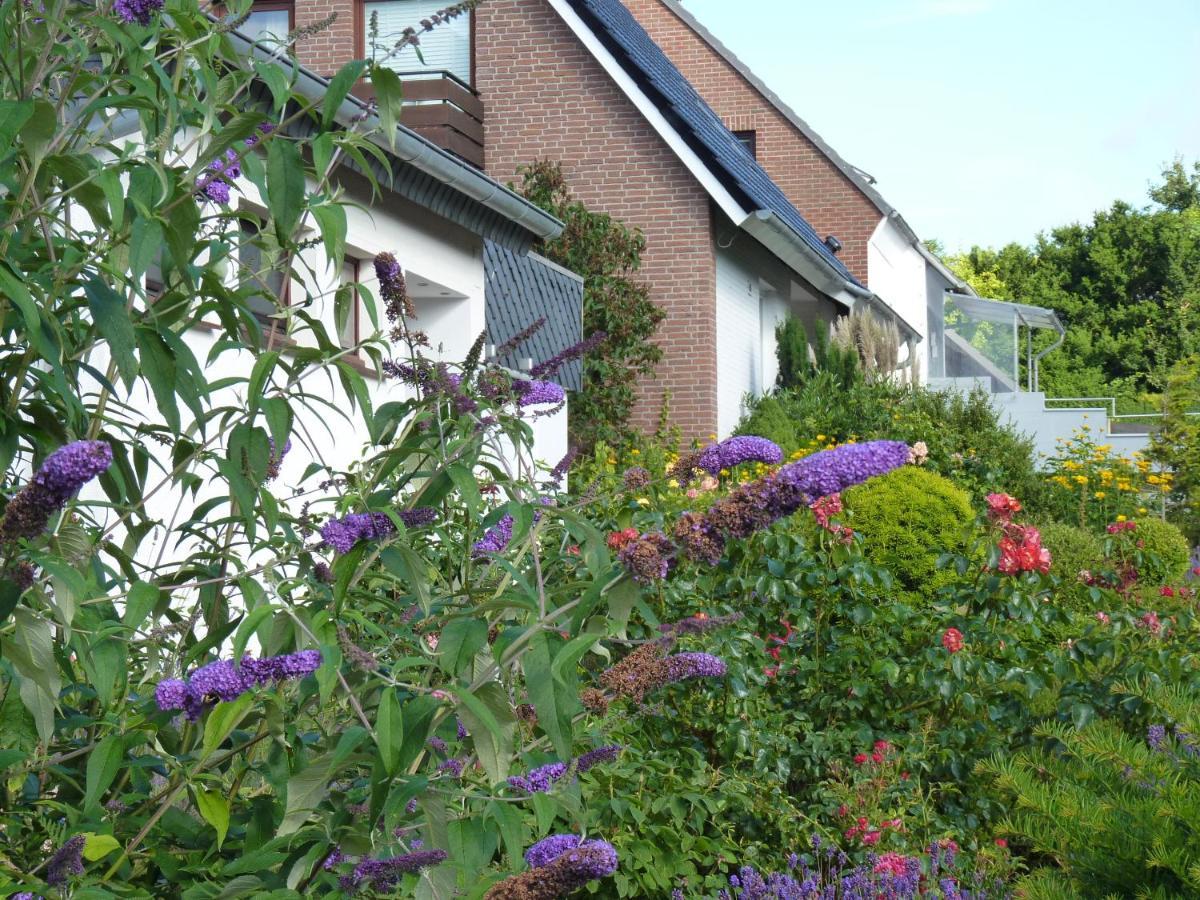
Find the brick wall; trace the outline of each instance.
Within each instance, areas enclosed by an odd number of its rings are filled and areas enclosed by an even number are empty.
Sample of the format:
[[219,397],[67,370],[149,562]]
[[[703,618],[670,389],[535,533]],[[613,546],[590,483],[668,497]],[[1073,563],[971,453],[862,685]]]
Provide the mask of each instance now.
[[324,20],[332,13],[337,12],[337,18],[332,24],[315,35],[301,39],[296,46],[297,59],[300,64],[323,76],[331,76],[344,64],[355,57],[358,0],[295,0],[295,24],[298,29]]
[[660,0],[623,0],[626,6],[731,130],[756,130],[758,161],[820,235],[835,234],[844,246],[839,256],[853,274],[865,283],[867,275],[867,244],[882,216],[878,209],[814,144],[797,129],[747,81]]
[[705,192],[545,0],[489,0],[476,10],[476,80],[485,108],[487,173],[503,182],[515,181],[518,166],[545,157],[561,162],[573,194],[591,209],[607,213],[644,232],[648,241],[640,276],[650,285],[652,298],[668,312],[658,335],[666,354],[655,380],[642,384],[636,423],[646,429],[656,424],[664,388],[671,389],[671,420],[688,436],[706,437],[716,427],[715,280],[709,202]]

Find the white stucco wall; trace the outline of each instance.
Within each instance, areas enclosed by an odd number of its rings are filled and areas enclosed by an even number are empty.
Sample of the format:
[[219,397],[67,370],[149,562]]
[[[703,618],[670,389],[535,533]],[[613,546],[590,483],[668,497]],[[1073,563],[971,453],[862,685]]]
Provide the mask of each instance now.
[[826,329],[839,308],[831,300],[821,297],[806,283],[757,242],[722,219],[719,224],[715,246],[717,389],[718,437],[723,438],[731,434],[744,412],[746,395],[762,395],[774,386],[778,372],[775,333],[776,325],[790,315],[801,320],[811,337],[819,329]]
[[882,218],[868,244],[868,284],[871,290],[893,309],[896,313],[921,334],[923,340],[915,347],[922,376],[928,372],[927,307],[926,261],[889,218]]

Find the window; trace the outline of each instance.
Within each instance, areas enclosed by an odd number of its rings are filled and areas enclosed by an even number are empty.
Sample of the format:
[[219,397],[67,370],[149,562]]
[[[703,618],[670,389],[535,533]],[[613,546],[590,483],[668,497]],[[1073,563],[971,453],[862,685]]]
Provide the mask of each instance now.
[[748,151],[753,157],[757,158],[756,149],[756,130],[740,130],[733,132],[734,136]]
[[264,0],[253,4],[249,17],[238,30],[248,38],[270,44],[285,44],[288,33],[294,29],[294,4],[285,0]]
[[[471,84],[471,14],[464,13],[420,35],[419,47],[407,47],[386,61],[386,65],[400,73],[428,73],[447,72],[466,84]],[[365,57],[375,59],[384,57],[400,38],[407,27],[419,28],[421,22],[447,6],[446,0],[366,0],[363,5],[363,44]]]
[[281,327],[276,315],[280,306],[287,306],[290,280],[285,270],[280,267],[280,255],[277,249],[273,253],[268,235],[261,234],[257,221],[248,218],[241,220],[240,240],[238,248],[239,286],[251,292],[247,299],[247,304],[256,318],[267,328]]

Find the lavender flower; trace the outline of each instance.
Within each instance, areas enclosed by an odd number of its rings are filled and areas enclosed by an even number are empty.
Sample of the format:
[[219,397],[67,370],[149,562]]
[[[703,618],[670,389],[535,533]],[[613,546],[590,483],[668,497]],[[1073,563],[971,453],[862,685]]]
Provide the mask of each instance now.
[[292,442],[290,438],[286,440],[281,452],[276,453],[276,447],[273,438],[268,438],[270,450],[266,478],[268,482],[273,480],[278,477],[282,463],[284,459],[292,447]]
[[323,863],[322,868],[326,871],[330,871],[342,863],[345,858],[340,845],[335,845]]
[[522,407],[546,404],[559,404],[565,401],[565,391],[561,386],[554,382],[531,379],[531,380],[519,379],[513,382],[513,388],[517,395],[518,405]]
[[85,484],[108,469],[112,462],[112,449],[107,443],[100,441],[78,441],[63,446],[48,455],[30,482],[10,500],[0,521],[0,545],[35,537],[43,532],[51,516],[62,509],[66,504]]
[[474,553],[478,556],[502,552],[508,545],[512,538],[514,521],[512,515],[506,514],[486,532],[483,538],[475,543],[473,547]]
[[208,706],[219,701],[228,702],[234,700],[250,688],[268,683],[301,678],[316,671],[322,663],[321,652],[314,650],[303,650],[295,653],[259,659],[244,657],[238,667],[228,661],[218,660],[198,668],[186,680],[165,679],[155,688],[155,702],[159,709],[165,711],[183,710],[190,721],[196,721]]
[[668,680],[674,682],[693,678],[708,677],[721,677],[725,675],[727,670],[725,663],[719,658],[710,654],[698,652],[690,652],[671,655],[665,660],[667,668]]
[[462,720],[456,718],[456,732],[458,740],[462,740],[469,736],[469,733],[465,725]]
[[82,855],[86,840],[85,835],[77,834],[66,841],[63,845],[47,862],[46,883],[54,887],[61,887],[66,885],[71,875],[81,874],[84,870],[82,859]]
[[416,309],[408,292],[402,269],[394,255],[390,253],[379,253],[374,260],[374,266],[380,289],[380,293],[385,302],[385,311],[389,321],[398,326],[393,331],[393,340],[403,335],[403,328],[400,324],[404,318],[416,318]]
[[533,769],[525,776],[510,776],[507,780],[510,787],[528,794],[541,793],[547,793],[556,781],[560,779],[568,771],[568,766],[560,762],[556,762]]
[[394,533],[396,529],[390,518],[382,512],[348,514],[342,518],[329,521],[320,529],[320,533],[326,544],[334,549],[336,553],[343,554],[348,553],[360,540],[371,540],[386,537]]
[[136,23],[143,26],[151,24],[153,14],[161,10],[163,6],[163,0],[114,0],[113,10],[127,25]]
[[430,525],[438,519],[438,511],[432,507],[414,507],[416,508],[401,510],[398,515],[405,527],[411,529],[423,527]]
[[558,354],[532,368],[530,373],[533,378],[542,378],[555,375],[565,364],[584,357],[607,339],[607,334],[601,330],[562,351]]
[[355,866],[352,875],[348,876],[349,886],[355,888],[368,881],[374,891],[385,891],[392,887],[399,881],[403,874],[416,872],[441,863],[448,857],[444,850],[423,850],[394,857],[379,859],[363,859]]
[[1149,726],[1147,736],[1147,742],[1151,749],[1160,752],[1164,750],[1166,735],[1166,728],[1162,725],[1157,724]]
[[696,463],[697,467],[703,469],[711,475],[717,475],[721,470],[730,469],[744,462],[755,461],[768,464],[776,464],[782,461],[783,453],[776,444],[765,438],[754,436],[736,436],[709,446],[700,451]]
[[586,772],[591,768],[601,763],[614,761],[623,749],[623,745],[609,745],[586,752],[575,760],[575,768],[577,772],[582,773]]

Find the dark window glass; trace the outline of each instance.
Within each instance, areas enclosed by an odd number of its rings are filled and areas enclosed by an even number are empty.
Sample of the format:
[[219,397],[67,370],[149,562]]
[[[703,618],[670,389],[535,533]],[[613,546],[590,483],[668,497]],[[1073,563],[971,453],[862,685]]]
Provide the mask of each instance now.
[[748,150],[750,154],[756,158],[756,130],[744,130],[742,131],[734,131],[733,134],[744,147]]

